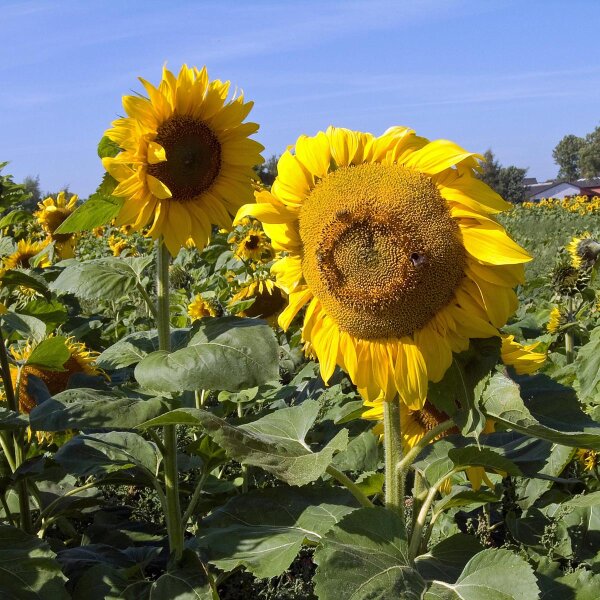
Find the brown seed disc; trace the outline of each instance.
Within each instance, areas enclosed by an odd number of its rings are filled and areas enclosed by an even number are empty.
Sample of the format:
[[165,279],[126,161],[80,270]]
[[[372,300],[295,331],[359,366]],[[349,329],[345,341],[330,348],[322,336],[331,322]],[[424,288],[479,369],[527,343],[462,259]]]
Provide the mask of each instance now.
[[304,203],[300,215],[300,234],[303,244],[303,273],[310,288],[340,328],[361,339],[396,338],[411,334],[428,323],[435,314],[449,302],[464,275],[465,253],[458,227],[433,181],[422,173],[396,165],[370,164],[339,168],[319,182]]
[[159,144],[164,147],[167,161],[148,166],[147,172],[158,179],[168,187],[172,194],[171,200],[184,202],[191,200],[209,189],[219,173],[221,165],[221,145],[213,131],[201,120],[190,116],[180,115],[174,115],[159,126],[155,140]]

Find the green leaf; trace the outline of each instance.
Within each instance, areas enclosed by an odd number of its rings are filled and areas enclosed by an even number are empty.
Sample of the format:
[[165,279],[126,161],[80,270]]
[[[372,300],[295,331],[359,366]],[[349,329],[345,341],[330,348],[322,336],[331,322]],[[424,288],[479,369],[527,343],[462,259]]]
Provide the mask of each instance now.
[[[125,336],[120,340],[100,354],[96,360],[96,364],[103,369],[113,370],[128,367],[138,363],[149,354],[157,350],[159,346],[158,341],[158,335],[156,330],[144,331],[134,332]],[[190,328],[171,329],[171,347],[173,351],[177,350],[186,346],[190,338]]]
[[544,600],[597,600],[600,596],[600,575],[592,573],[591,571],[580,569],[558,578],[551,582],[547,589],[543,589],[541,599]]
[[521,600],[538,600],[539,594],[536,578],[530,565],[521,557],[507,550],[501,549],[486,549],[474,556],[467,564],[455,584],[435,581],[425,594],[424,600],[513,600],[517,598]]
[[444,495],[434,506],[433,510],[436,515],[451,508],[469,506],[471,511],[477,507],[485,504],[499,502],[502,498],[491,491],[482,489],[476,491],[471,488],[453,484],[450,493]]
[[483,409],[487,416],[508,427],[529,435],[567,446],[600,450],[600,425],[580,410],[574,391],[555,382],[543,375],[530,376],[520,381],[520,386],[506,376],[499,373],[493,376],[483,394]]
[[346,449],[335,456],[332,464],[341,471],[373,471],[377,470],[379,459],[379,445],[376,436],[370,431],[366,431],[351,440]]
[[152,475],[156,472],[159,460],[159,454],[155,445],[135,433],[127,432],[110,432],[75,436],[59,449],[53,458],[68,472],[76,475],[85,476],[93,475],[100,477],[109,473],[134,467]]
[[13,430],[23,428],[28,425],[28,420],[26,415],[10,410],[0,405],[0,430]]
[[108,300],[118,300],[132,292],[138,281],[138,274],[140,263],[146,266],[152,262],[151,255],[139,258],[103,258],[90,260],[83,262],[71,260],[50,287],[54,291],[71,293],[80,298],[91,300],[101,299]]
[[36,341],[42,340],[46,334],[46,326],[43,321],[31,316],[19,314],[12,312],[8,312],[0,316],[0,321],[4,329],[11,333],[15,332],[25,339],[30,339]]
[[207,411],[196,409],[180,409],[173,411],[142,424],[140,428],[154,427],[169,424],[184,424],[202,426],[213,440],[226,450],[229,456],[241,463],[259,467],[291,485],[300,486],[313,482],[323,475],[332,461],[334,454],[344,449],[347,444],[347,430],[342,430],[321,450],[314,452],[309,447],[304,438],[315,422],[319,409],[319,404],[315,401],[307,400],[297,407],[280,409],[254,422],[239,426],[235,426]]
[[169,599],[184,600],[214,600],[212,589],[208,581],[206,568],[194,553],[186,549],[179,566],[160,576],[151,586],[149,600],[165,600]]
[[577,388],[581,401],[587,403],[600,403],[600,326],[592,331],[589,342],[579,349],[574,363],[577,376]]
[[28,303],[20,309],[21,314],[36,318],[36,320],[40,320],[48,326],[49,330],[54,330],[57,326],[66,322],[67,318],[67,310],[65,306],[56,299],[49,301],[44,299],[36,298]]
[[456,580],[467,563],[472,557],[484,549],[476,537],[461,533],[457,533],[441,541],[426,553],[419,556],[415,559],[415,566],[423,578],[427,580],[435,580],[452,583]]
[[49,291],[47,281],[40,275],[30,270],[12,270],[8,269],[0,276],[0,280],[3,286],[8,287],[24,286],[37,292],[44,296],[45,298],[50,299],[51,295]]
[[116,398],[113,393],[106,393],[89,389],[69,389],[54,396],[33,409],[30,414],[30,424],[33,430],[46,431],[63,431],[69,429],[103,428],[120,429],[135,428],[141,423],[166,412],[171,408],[170,403],[162,398],[141,399],[137,398]]
[[95,193],[85,202],[78,207],[57,229],[55,233],[62,234],[74,233],[82,231],[88,231],[108,223],[117,216],[124,204],[125,200],[111,195],[116,186],[117,182],[106,172],[100,185]]
[[50,370],[63,371],[63,366],[69,359],[71,355],[66,343],[67,339],[63,336],[56,336],[44,340],[35,346],[25,364],[39,367]]
[[119,154],[120,150],[118,144],[106,136],[103,136],[98,144],[97,151],[99,158],[103,158],[108,157],[113,158]]
[[264,321],[253,319],[243,319],[235,317],[205,319],[186,347],[171,353],[163,351],[154,352],[143,359],[135,368],[135,376],[140,385],[146,388],[163,392],[172,392],[203,389],[224,390],[234,392],[260,385],[269,381],[279,378],[278,363],[278,347],[273,331]]
[[453,463],[455,468],[479,466],[483,467],[489,470],[500,471],[504,471],[511,475],[518,476],[522,475],[520,469],[512,462],[489,448],[479,448],[476,446],[468,446],[463,448],[456,448],[448,451],[448,456]]
[[314,559],[318,566],[314,579],[316,596],[321,600],[392,600],[421,600],[426,583],[416,570],[410,566],[405,528],[398,515],[382,507],[358,509],[346,516],[328,532],[315,552]]
[[320,541],[323,535],[344,516],[357,507],[356,501],[343,489],[326,486],[295,488],[282,486],[258,490],[235,497],[212,513],[203,523],[200,529],[202,535],[197,544],[207,552],[209,562],[228,572],[239,566],[243,566],[257,577],[265,578],[278,576],[288,568],[298,553],[305,539],[315,543]]
[[33,220],[32,212],[31,214],[29,211],[23,210],[14,210],[4,216],[0,220],[0,228],[4,228],[16,224],[22,223]]
[[32,600],[68,600],[70,596],[66,592],[64,585],[66,579],[62,573],[54,554],[46,543],[35,536],[27,534],[13,527],[0,525],[0,596],[7,599]]

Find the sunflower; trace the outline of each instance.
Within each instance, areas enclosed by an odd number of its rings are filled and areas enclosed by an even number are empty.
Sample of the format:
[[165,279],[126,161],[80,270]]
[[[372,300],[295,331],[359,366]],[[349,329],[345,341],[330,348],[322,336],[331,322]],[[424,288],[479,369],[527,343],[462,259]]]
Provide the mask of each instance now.
[[294,153],[286,151],[278,162],[278,175],[271,190],[256,193],[257,204],[244,206],[237,215],[259,218],[275,250],[288,253],[271,267],[280,286],[289,294],[289,304],[279,318],[280,327],[287,329],[300,309],[307,305],[302,333],[319,359],[323,381],[328,381],[338,363],[347,372],[366,400],[391,399],[397,394],[410,409],[421,409],[426,399],[428,381],[439,381],[451,363],[452,353],[466,350],[470,339],[500,336],[498,330],[518,306],[513,287],[524,281],[524,266],[531,257],[511,239],[493,216],[510,205],[475,176],[479,157],[446,140],[429,141],[402,127],[391,128],[380,137],[331,127],[324,133],[298,139]]
[[596,261],[600,256],[600,243],[593,239],[589,232],[585,232],[579,237],[573,237],[566,248],[571,257],[571,263],[574,268],[579,269],[583,267],[585,269],[592,267]]
[[[71,376],[76,373],[82,373],[90,375],[98,375],[102,372],[93,364],[98,353],[88,350],[84,344],[76,341],[72,338],[68,338],[66,343],[70,356],[63,366],[63,371],[50,370],[31,365],[25,365],[21,370],[18,394],[20,412],[29,413],[36,405],[36,401],[28,392],[28,377],[32,375],[37,377],[45,383],[51,396],[66,389]],[[35,346],[29,343],[19,349],[11,348],[11,353],[14,359],[20,362],[26,362]],[[19,369],[16,365],[10,365],[12,384],[16,389]]]
[[59,192],[56,199],[49,197],[38,204],[39,210],[34,213],[34,215],[43,229],[55,243],[56,250],[59,257],[63,259],[73,258],[76,242],[74,234],[59,234],[55,233],[61,224],[74,212],[78,200],[78,196],[74,195],[67,201],[65,192]]
[[238,315],[252,318],[257,317],[265,319],[273,325],[277,322],[275,318],[285,306],[286,299],[286,295],[276,282],[271,279],[258,279],[254,278],[242,284],[239,290],[231,299],[229,305],[232,306],[241,301],[253,299],[252,305],[242,311]]
[[[48,240],[38,242],[27,240],[19,240],[17,247],[15,252],[5,258],[3,268],[8,269],[22,268],[24,269],[33,268],[32,259],[45,250],[49,242]],[[37,267],[42,268],[48,267],[51,263],[47,254],[43,254],[39,259]]]
[[578,449],[576,454],[579,461],[582,466],[586,471],[590,471],[594,469],[598,463],[598,454],[596,451],[587,449]]
[[550,312],[549,321],[546,326],[547,331],[553,334],[557,333],[560,327],[563,322],[563,318],[559,307],[555,305]]
[[218,312],[213,304],[209,301],[205,299],[198,293],[193,300],[188,306],[188,315],[192,321],[206,317],[214,317],[218,316]]
[[211,224],[229,228],[232,215],[246,201],[252,198],[252,167],[262,162],[260,144],[248,137],[259,129],[257,124],[243,122],[253,106],[253,102],[245,102],[243,94],[226,102],[231,82],[209,81],[206,69],[189,68],[184,64],[177,77],[164,67],[161,83],[156,87],[140,78],[149,97],[123,96],[123,105],[128,116],[116,120],[105,134],[123,150],[114,158],[103,158],[103,166],[119,182],[112,195],[124,198],[125,202],[116,220],[116,226],[130,225],[136,231],[151,223],[148,235],[154,238],[162,235],[171,254],[175,255],[191,236],[199,249],[206,245],[211,233]]
[[[402,452],[406,453],[420,442],[427,433],[445,421],[449,419],[448,415],[437,409],[433,404],[426,400],[421,410],[411,410],[404,403],[400,403],[400,412],[402,443]],[[487,476],[483,467],[469,467],[464,470],[474,490],[479,490],[483,480],[491,489],[493,485]],[[361,415],[364,419],[383,421],[383,402],[366,402],[368,410]],[[437,440],[449,435],[458,433],[458,429],[453,427],[438,435],[433,441]],[[493,433],[495,428],[493,420],[488,420],[485,425],[483,433]],[[441,488],[442,493],[450,493],[451,483],[448,479]],[[383,426],[381,422],[372,430],[377,434],[383,434]]]
[[524,346],[515,341],[513,335],[502,335],[501,356],[503,364],[513,367],[518,375],[535,373],[545,362],[547,357],[546,353],[534,351],[541,344],[538,342]]
[[[129,245],[127,240],[119,237],[115,235],[110,235],[107,241],[108,247],[112,252],[114,257],[118,257],[122,255],[124,251],[133,249]],[[133,255],[137,254],[134,248],[133,250]]]
[[260,227],[255,226],[248,231],[241,241],[235,243],[235,248],[234,255],[242,261],[252,260],[253,261],[259,261],[267,255],[270,260],[272,257],[272,250],[268,239],[264,232]]

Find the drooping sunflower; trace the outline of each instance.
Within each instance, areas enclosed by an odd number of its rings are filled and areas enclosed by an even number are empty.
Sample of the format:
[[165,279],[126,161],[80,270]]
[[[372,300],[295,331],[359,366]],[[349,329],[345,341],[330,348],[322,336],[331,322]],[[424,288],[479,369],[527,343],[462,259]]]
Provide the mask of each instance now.
[[265,319],[273,325],[276,323],[276,318],[284,308],[286,300],[286,295],[277,283],[273,280],[269,278],[252,278],[243,283],[238,291],[231,299],[229,304],[231,306],[241,301],[253,299],[252,305],[242,311],[238,315],[252,318],[256,317]]
[[198,293],[193,300],[188,306],[188,315],[192,321],[206,317],[214,317],[218,316],[218,311],[215,305],[208,300],[204,298]]
[[580,237],[574,236],[566,247],[571,259],[571,265],[577,269],[592,267],[596,261],[600,256],[600,243],[594,239],[589,232],[584,232]]
[[191,236],[199,250],[205,246],[210,236],[212,224],[229,228],[235,210],[252,196],[252,167],[262,162],[260,144],[248,137],[259,129],[257,124],[243,122],[253,106],[253,102],[245,102],[243,93],[227,102],[231,82],[209,81],[206,69],[189,68],[184,64],[177,77],[165,68],[158,88],[140,78],[149,97],[123,96],[123,105],[128,116],[116,120],[105,134],[123,150],[114,158],[103,158],[103,166],[119,183],[113,192],[114,196],[125,198],[125,202],[116,220],[116,226],[131,225],[136,232],[150,222],[149,236],[155,238],[162,234],[171,254],[175,255]]
[[[4,258],[4,268],[6,269],[25,268],[23,269],[34,268],[31,260],[43,251],[48,245],[48,240],[37,242],[23,239],[19,241],[15,252]],[[51,265],[50,260],[46,254],[41,256],[37,266],[39,268],[45,268]]]
[[503,364],[513,367],[518,375],[531,374],[535,372],[545,363],[547,356],[545,352],[536,352],[535,350],[539,347],[540,343],[538,342],[525,346],[515,341],[513,335],[502,335],[501,356]]
[[58,256],[62,259],[73,258],[76,244],[76,239],[74,234],[57,234],[56,231],[63,222],[74,212],[78,199],[78,195],[73,195],[68,201],[64,191],[58,194],[56,199],[49,197],[38,204],[39,210],[34,213],[34,215],[43,229],[54,243]]
[[428,380],[439,381],[451,363],[452,353],[466,350],[470,338],[500,336],[498,330],[518,305],[513,288],[524,279],[524,266],[531,257],[508,236],[493,216],[510,205],[475,176],[479,157],[446,140],[429,141],[408,128],[392,127],[380,137],[333,127],[312,137],[300,136],[293,153],[287,150],[278,161],[278,175],[271,190],[256,193],[256,204],[243,207],[237,216],[250,215],[260,220],[275,250],[288,253],[272,266],[279,284],[289,295],[289,303],[278,322],[286,330],[299,310],[306,305],[302,335],[319,358],[322,378],[328,382],[337,363],[346,371],[366,400],[398,396],[410,409],[420,409],[426,400]]
[[[70,358],[65,362],[63,371],[50,370],[31,365],[25,365],[21,370],[18,394],[20,412],[29,413],[36,405],[36,401],[28,392],[28,377],[32,375],[37,377],[45,383],[51,396],[65,390],[71,376],[76,373],[82,373],[90,375],[98,375],[102,372],[94,364],[98,353],[87,349],[85,344],[76,341],[72,338],[67,338],[67,347],[70,353]],[[35,347],[32,343],[28,343],[20,348],[11,348],[11,354],[15,360],[24,362],[28,359]],[[11,375],[13,386],[17,386],[18,368],[14,365],[10,365]]]

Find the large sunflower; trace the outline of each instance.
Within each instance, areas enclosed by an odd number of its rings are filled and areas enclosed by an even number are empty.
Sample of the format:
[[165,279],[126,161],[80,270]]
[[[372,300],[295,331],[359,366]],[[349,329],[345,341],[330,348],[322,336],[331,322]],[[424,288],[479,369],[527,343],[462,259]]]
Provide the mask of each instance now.
[[[36,242],[38,241],[22,240],[18,241],[15,252],[3,259],[3,268],[10,269],[21,268],[26,269],[33,268],[32,259],[42,252],[48,246],[48,240]],[[48,267],[51,263],[47,254],[43,254],[38,261],[37,267],[42,268]]]
[[158,87],[140,79],[149,97],[123,96],[123,104],[128,116],[116,120],[105,134],[123,150],[114,158],[103,158],[103,165],[119,183],[112,194],[126,199],[116,221],[117,226],[129,224],[137,231],[150,222],[149,235],[155,238],[162,234],[170,253],[175,255],[191,236],[198,248],[203,248],[209,239],[212,223],[225,228],[231,226],[231,215],[246,201],[252,197],[252,166],[262,163],[261,144],[247,137],[259,130],[256,123],[242,123],[253,106],[253,102],[244,102],[243,93],[226,103],[231,82],[209,81],[206,69],[189,68],[184,64],[176,78],[166,67]]
[[65,192],[59,192],[56,199],[49,197],[38,204],[38,209],[34,215],[43,229],[55,243],[56,250],[59,257],[63,259],[73,258],[76,241],[74,234],[57,234],[56,231],[63,222],[74,212],[78,200],[78,196],[74,195],[67,201]]
[[331,127],[324,133],[298,139],[294,153],[286,151],[278,162],[278,175],[271,190],[256,193],[257,204],[244,206],[237,215],[259,218],[275,250],[288,253],[272,267],[279,284],[289,295],[289,304],[278,320],[285,330],[302,307],[307,306],[302,335],[319,360],[323,379],[328,382],[337,364],[346,370],[366,400],[391,399],[397,394],[410,409],[420,409],[426,400],[428,380],[439,381],[451,363],[452,353],[466,350],[470,338],[499,336],[498,329],[518,306],[513,287],[524,280],[523,264],[531,257],[511,239],[492,216],[510,206],[475,176],[479,157],[444,139],[431,142],[402,127],[391,128],[380,137]]

